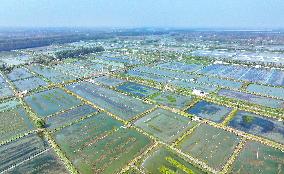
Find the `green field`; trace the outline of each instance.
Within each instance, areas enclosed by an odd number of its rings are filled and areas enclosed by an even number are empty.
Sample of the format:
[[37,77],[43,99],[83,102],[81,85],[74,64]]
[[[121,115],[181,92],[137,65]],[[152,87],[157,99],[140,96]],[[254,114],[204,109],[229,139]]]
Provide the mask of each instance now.
[[141,168],[147,173],[152,174],[175,174],[173,173],[182,174],[201,174],[206,173],[195,166],[194,166],[187,161],[180,157],[177,153],[163,147],[161,148],[160,148],[156,151],[150,156],[146,158],[142,164]]
[[239,155],[233,165],[232,173],[241,174],[249,174],[253,173],[266,174],[282,174],[284,171],[284,152],[281,152],[281,151],[265,145],[261,144],[257,142],[252,142],[250,141],[245,144],[244,148]]
[[150,134],[151,134],[157,137],[161,140],[168,143],[171,142],[180,136],[187,130],[193,127],[193,126],[197,124],[189,118],[180,115],[163,109],[157,109],[135,122],[135,125],[141,128]]
[[44,117],[55,113],[60,111],[65,110],[80,104],[81,102],[80,100],[68,94],[61,89],[57,88],[49,90],[48,90],[25,97],[25,100],[30,107],[40,116]]
[[80,172],[86,174],[100,173],[111,174],[120,171],[128,162],[145,149],[151,142],[148,138],[133,130],[122,127],[122,124],[104,113],[99,114],[74,125],[65,128],[54,134],[56,141],[62,149],[72,161],[73,163]]
[[197,127],[195,131],[184,138],[177,147],[179,149],[195,158],[207,163],[208,165],[216,170],[221,170],[222,166],[224,165],[231,155],[234,149],[241,139],[235,135],[235,134],[203,124]]

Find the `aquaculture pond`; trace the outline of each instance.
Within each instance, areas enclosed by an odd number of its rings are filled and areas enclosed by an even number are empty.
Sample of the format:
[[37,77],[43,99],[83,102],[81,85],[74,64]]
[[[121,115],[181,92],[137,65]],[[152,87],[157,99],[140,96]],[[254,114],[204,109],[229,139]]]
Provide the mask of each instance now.
[[237,89],[241,88],[242,84],[241,82],[238,82],[230,80],[223,79],[215,77],[210,77],[202,76],[204,77],[197,78],[196,82],[200,83],[213,85],[218,86],[229,88]]
[[69,172],[66,168],[61,160],[61,159],[58,158],[56,154],[53,150],[49,149],[50,150],[45,151],[38,155],[34,156],[26,161],[22,162],[18,165],[15,167],[9,169],[6,173],[11,174],[23,173],[38,174],[42,173],[47,174],[53,174],[57,173],[64,174],[69,174]]
[[196,128],[193,132],[185,137],[177,146],[182,151],[206,163],[211,167],[218,171],[221,170],[224,165],[232,154],[235,148],[241,139],[234,134],[221,129],[216,128],[205,124],[201,124],[200,126]]
[[65,92],[61,89],[60,88],[56,88],[54,89],[48,90],[30,95],[31,96],[26,96],[24,99],[31,108],[40,116],[44,117],[55,113],[59,111],[65,110],[78,105],[82,102],[81,101],[73,96],[70,95]]
[[198,168],[179,156],[177,153],[170,150],[164,147],[161,147],[154,152],[144,160],[141,167],[146,173],[155,174],[163,174],[167,173],[171,174],[175,173],[182,174],[203,174],[207,173]]
[[256,68],[252,67],[236,65],[235,65],[214,64],[206,67],[199,71],[200,74],[214,75],[222,77],[232,78],[232,79],[248,81],[255,82],[272,85],[279,86],[284,86],[284,71],[273,69]]
[[177,79],[189,81],[198,77],[195,75],[193,75],[181,72],[172,71],[170,70],[160,69],[156,67],[151,67],[144,66],[133,69],[133,70],[141,72],[148,73],[152,75],[157,75],[162,77],[166,77],[172,79]]
[[11,88],[10,88],[8,83],[6,82],[1,73],[0,74],[0,98],[3,98],[8,97],[13,95],[13,92]]
[[227,115],[232,111],[232,109],[227,107],[215,104],[210,102],[204,101],[200,101],[192,107],[188,109],[187,110],[186,112],[190,114],[195,115],[199,117],[205,118],[215,122],[222,122]]
[[252,103],[257,104],[268,107],[275,108],[284,108],[284,100],[282,100],[274,99],[257,95],[251,94],[246,93],[237,91],[222,89],[218,92],[218,95],[222,96],[239,100],[243,100]]
[[125,80],[115,78],[107,76],[101,76],[103,77],[93,78],[95,81],[107,86],[113,87],[125,82]]
[[254,93],[257,93],[268,96],[276,97],[280,99],[283,99],[284,101],[284,88],[282,87],[273,87],[261,85],[255,84],[251,84],[247,87],[247,91]]
[[156,75],[143,72],[131,70],[130,70],[128,71],[127,71],[126,75],[128,75],[134,77],[141,78],[146,80],[150,80],[160,83],[165,83],[170,80],[169,78]]
[[233,165],[232,173],[241,174],[259,173],[260,174],[279,174],[283,173],[284,169],[284,164],[283,160],[284,152],[265,145],[261,144],[257,142],[253,142],[249,141],[245,145],[243,149],[238,156],[234,164]]
[[47,84],[44,80],[38,77],[32,77],[30,78],[24,79],[15,81],[13,82],[17,89],[21,91],[27,90],[28,91],[41,87],[46,86]]
[[58,114],[51,117],[48,117],[46,121],[46,127],[50,129],[54,129],[64,125],[66,125],[70,124],[75,121],[87,116],[96,114],[99,111],[89,105],[81,105],[77,107],[67,111],[63,113]]
[[188,64],[181,62],[166,62],[168,63],[159,64],[158,67],[167,69],[174,70],[182,71],[191,72],[201,69],[203,67],[202,65],[192,64]]
[[0,146],[0,173],[3,172],[11,167],[20,163],[30,158],[35,156],[49,148],[50,148],[47,143],[47,141],[43,139],[36,134],[30,134],[26,136],[16,140]]
[[27,69],[23,68],[14,68],[12,71],[7,74],[7,77],[12,81],[23,79],[28,78],[33,76]]
[[118,90],[128,93],[132,94],[139,97],[146,97],[155,93],[159,91],[159,90],[154,88],[143,85],[136,83],[131,82],[127,82],[123,84],[116,87]]
[[75,78],[75,77],[68,75],[68,76],[50,67],[43,66],[39,65],[34,65],[29,67],[31,71],[32,71],[44,77],[54,83],[60,83],[72,80],[76,79]]
[[80,82],[82,83],[78,83],[67,86],[68,89],[81,96],[97,105],[102,108],[118,116],[123,119],[128,120],[145,111],[152,108],[153,106],[143,102],[140,100],[120,93],[106,88],[101,87],[101,86],[85,82]]
[[77,78],[86,77],[88,77],[94,74],[98,73],[98,71],[93,69],[90,69],[86,67],[73,64],[69,63],[61,63],[63,64],[58,64],[54,66],[53,66],[56,70],[65,74],[67,74]]
[[80,173],[88,174],[99,173],[110,174],[119,172],[123,167],[129,163],[131,159],[140,154],[151,143],[150,139],[132,129],[124,128],[121,123],[104,113],[100,113],[99,115],[86,119],[69,127],[63,128],[60,132],[56,132],[54,136],[58,144],[71,160]]
[[163,141],[168,143],[171,142],[176,139],[180,136],[187,130],[191,128],[198,123],[193,121],[192,122],[190,118],[182,116],[178,114],[162,109],[159,108],[136,121],[135,125],[141,128],[145,131]]
[[201,91],[209,93],[214,91],[218,88],[217,87],[210,85],[199,84],[192,82],[185,81],[181,80],[173,80],[169,82],[170,84],[184,88],[188,88],[192,90],[201,90]]
[[188,105],[192,100],[192,97],[190,96],[185,96],[181,95],[171,92],[159,92],[157,93],[150,96],[149,95],[149,99],[155,103],[163,105],[170,107],[181,109]]
[[284,126],[283,121],[279,121],[271,118],[269,118],[251,113],[243,111],[238,111],[238,112],[233,119],[229,122],[229,126],[242,131],[252,134],[264,137],[275,141],[284,144]]
[[5,103],[1,103],[0,108],[0,142],[10,139],[21,134],[27,133],[27,132],[32,130],[33,126],[27,115],[28,114],[18,101],[12,101]]

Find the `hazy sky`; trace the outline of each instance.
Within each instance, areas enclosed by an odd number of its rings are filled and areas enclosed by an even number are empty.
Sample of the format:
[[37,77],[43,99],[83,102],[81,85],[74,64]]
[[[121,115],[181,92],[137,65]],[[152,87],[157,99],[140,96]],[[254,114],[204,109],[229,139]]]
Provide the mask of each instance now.
[[70,27],[74,26],[81,27],[162,27],[210,28],[215,27],[238,28],[284,28],[284,0],[0,0],[0,26],[16,26],[39,27]]

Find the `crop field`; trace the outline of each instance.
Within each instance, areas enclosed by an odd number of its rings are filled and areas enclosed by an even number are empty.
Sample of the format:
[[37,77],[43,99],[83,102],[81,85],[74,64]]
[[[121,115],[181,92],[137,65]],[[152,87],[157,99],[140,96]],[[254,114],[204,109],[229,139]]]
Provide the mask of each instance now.
[[155,103],[156,103],[170,107],[175,108],[181,109],[188,105],[192,100],[192,97],[190,96],[185,96],[170,92],[158,92],[148,97],[149,99]]
[[46,78],[52,82],[55,83],[59,83],[67,81],[74,80],[75,78],[71,76],[68,76],[56,70],[49,67],[38,65],[34,65],[29,67],[31,71],[32,71]]
[[225,131],[221,129],[215,128],[208,125],[203,124],[197,127],[195,131],[184,138],[177,146],[182,151],[200,160],[206,162],[210,166],[216,170],[221,170],[222,167],[229,158],[237,144],[239,143],[240,139],[235,134]]
[[19,80],[31,77],[33,76],[27,69],[21,68],[16,68],[14,69],[10,72],[7,74],[7,76],[11,81]]
[[237,159],[234,165],[233,166],[232,172],[235,173],[239,174],[258,173],[273,173],[278,174],[283,173],[284,169],[284,164],[283,159],[284,153],[279,150],[264,145],[256,142],[247,142],[244,148]]
[[191,113],[189,114],[195,115],[199,117],[205,118],[215,122],[222,122],[227,115],[232,111],[232,109],[227,107],[204,101],[200,101],[192,107],[187,110],[186,112]]
[[21,91],[27,90],[27,91],[31,90],[44,86],[48,85],[47,84],[45,81],[38,77],[33,77],[25,79],[15,81],[13,82],[17,89]]
[[280,99],[283,99],[284,101],[284,88],[278,87],[273,87],[261,85],[255,84],[251,84],[247,87],[247,91],[254,93],[256,93],[268,96],[276,97]]
[[146,173],[157,174],[175,173],[184,174],[190,174],[194,173],[195,174],[201,174],[206,173],[182,158],[177,154],[174,152],[164,147],[162,147],[157,150],[150,156],[146,158],[141,167]]
[[27,113],[20,103],[16,101],[10,101],[5,103],[1,103],[0,108],[0,142],[10,139],[20,134],[26,133],[34,128],[31,122],[28,117]]
[[261,136],[284,144],[284,126],[283,122],[276,120],[277,119],[266,118],[263,116],[257,115],[252,113],[241,111],[239,111],[234,118],[230,121],[229,126],[233,127],[234,128],[248,133]]
[[99,111],[88,105],[82,105],[67,111],[63,113],[58,114],[51,117],[48,117],[46,121],[46,127],[50,129],[54,129],[64,125],[67,125],[83,117],[87,116],[91,114],[95,114]]
[[39,116],[44,117],[55,113],[60,111],[65,110],[80,104],[81,102],[80,100],[66,93],[61,89],[57,88],[49,90],[48,90],[28,96],[25,97],[25,100],[27,103]]
[[157,109],[135,122],[135,125],[141,128],[150,134],[151,134],[163,141],[168,143],[171,142],[180,136],[187,130],[191,128],[197,124],[197,123],[188,118],[175,113],[173,113],[169,111],[161,109]]
[[152,106],[132,97],[124,95],[115,91],[101,87],[97,85],[84,82],[80,83],[74,84],[68,86],[67,88],[77,94],[83,97],[97,105],[102,108],[107,110],[112,113],[117,115],[121,118],[127,120],[128,120],[145,111],[152,108]]
[[125,81],[120,79],[114,78],[107,76],[101,76],[103,77],[94,78],[95,81],[107,86],[113,87],[121,84],[125,82]]
[[[72,160],[80,172],[85,174],[100,173],[106,173],[111,174],[119,171],[124,166],[134,157],[140,153],[146,147],[151,143],[150,139],[131,129],[123,128],[121,123],[115,120],[109,116],[103,113],[94,116],[79,123],[63,129],[54,135],[56,140],[60,146]],[[89,153],[95,151],[98,153]]]
[[218,92],[218,95],[222,96],[239,100],[241,100],[252,103],[268,107],[275,108],[284,108],[284,100],[274,99],[257,95],[245,93],[243,92],[234,91],[230,90],[223,89]]
[[128,93],[132,94],[139,97],[146,97],[158,92],[159,90],[146,86],[131,82],[127,82],[123,84],[116,87],[118,90]]
[[30,134],[7,144],[0,146],[0,172],[2,172],[12,167],[13,166],[18,164],[26,160],[28,160],[38,154],[49,148],[47,141],[35,134]]
[[52,150],[47,150],[41,154],[32,158],[32,159],[27,160],[13,168],[12,168],[5,173],[11,174],[16,173],[39,173],[52,174],[57,173],[64,174],[68,174],[69,172],[64,165]]

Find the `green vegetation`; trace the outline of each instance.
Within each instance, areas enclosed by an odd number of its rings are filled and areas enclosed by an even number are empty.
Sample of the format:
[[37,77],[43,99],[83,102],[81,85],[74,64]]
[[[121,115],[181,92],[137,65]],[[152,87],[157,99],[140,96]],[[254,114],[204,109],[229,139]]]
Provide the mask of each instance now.
[[76,57],[88,54],[93,53],[101,52],[105,50],[103,47],[99,46],[100,47],[80,47],[75,49],[65,50],[59,51],[55,53],[55,57],[60,60],[64,60],[63,59]]
[[45,128],[45,120],[41,118],[40,118],[36,120],[36,127],[39,128]]
[[254,117],[247,115],[246,114],[243,118],[244,122],[248,124],[252,122],[254,119]]

